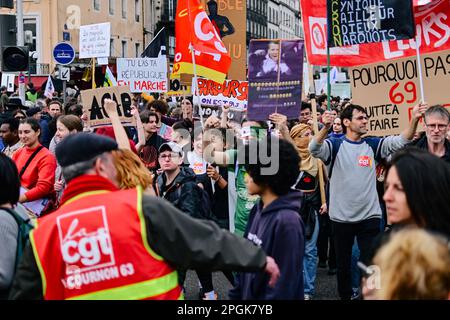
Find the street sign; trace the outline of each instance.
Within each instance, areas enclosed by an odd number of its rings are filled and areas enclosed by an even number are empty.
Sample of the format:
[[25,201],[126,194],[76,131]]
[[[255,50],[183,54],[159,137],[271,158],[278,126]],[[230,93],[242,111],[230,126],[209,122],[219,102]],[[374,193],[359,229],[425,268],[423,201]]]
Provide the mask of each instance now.
[[70,81],[70,67],[67,67],[59,66],[59,79],[62,80],[66,81]]
[[53,51],[53,55],[54,59],[58,64],[65,65],[72,63],[75,57],[75,52],[74,48],[68,43],[62,42],[56,45]]
[[7,87],[7,91],[10,92],[14,92],[14,86],[15,74],[7,73],[2,73],[1,84],[1,86],[3,86]]

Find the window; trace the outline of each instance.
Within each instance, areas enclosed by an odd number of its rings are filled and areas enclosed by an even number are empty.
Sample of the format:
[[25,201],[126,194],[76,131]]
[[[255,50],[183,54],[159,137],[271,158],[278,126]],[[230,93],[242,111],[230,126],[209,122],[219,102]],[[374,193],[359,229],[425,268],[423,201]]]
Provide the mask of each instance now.
[[94,10],[99,11],[100,11],[100,0],[93,0],[93,6]]
[[140,21],[140,14],[141,10],[140,5],[140,0],[135,0],[135,21],[138,22]]
[[110,40],[110,56],[113,57],[115,56],[114,44],[114,40],[112,37]]
[[136,43],[135,46],[135,57],[138,58],[140,57],[141,51],[140,47],[140,43]]
[[125,19],[127,18],[127,0],[121,0],[122,8],[122,18]]
[[124,59],[127,55],[127,42],[126,40],[122,40],[122,53],[121,55]]
[[115,0],[109,0],[109,13],[110,15],[114,15],[115,9]]

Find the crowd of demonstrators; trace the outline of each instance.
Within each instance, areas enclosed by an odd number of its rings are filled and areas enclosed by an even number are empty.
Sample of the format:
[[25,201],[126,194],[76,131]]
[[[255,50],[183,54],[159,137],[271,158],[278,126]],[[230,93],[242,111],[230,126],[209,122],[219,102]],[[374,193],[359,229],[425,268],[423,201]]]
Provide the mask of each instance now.
[[[63,173],[68,184],[62,200],[62,206],[56,212],[41,219],[38,227],[32,233],[31,247],[27,246],[17,271],[10,295],[13,299],[87,299],[91,298],[104,299],[177,299],[182,297],[182,290],[178,283],[176,269],[193,267],[212,269],[222,269],[250,271],[265,270],[270,274],[270,284],[274,285],[279,275],[279,270],[273,259],[267,256],[262,249],[255,247],[246,241],[220,229],[212,223],[203,222],[190,218],[171,205],[154,197],[141,194],[140,188],[120,191],[118,187],[117,176],[111,152],[119,147],[111,138],[85,133],[79,133],[63,140],[56,149],[57,158],[63,169]],[[105,207],[105,214],[108,221],[108,234],[102,234],[105,238],[101,248],[104,255],[111,255],[113,249],[117,263],[126,263],[129,272],[127,277],[117,275],[106,281],[80,276],[80,281],[76,283],[68,281],[66,264],[68,260],[83,266],[86,260],[76,259],[59,246],[57,229],[59,225],[58,217],[64,217],[76,211],[90,209],[91,215],[96,214],[92,207],[95,202]],[[98,230],[104,225],[101,221],[94,219],[84,219],[73,219],[89,230]],[[133,284],[133,290],[120,290]]]
[[[379,247],[391,243],[390,232],[382,233],[385,223],[395,231],[407,223],[449,237],[448,198],[448,176],[449,143],[446,137],[450,128],[449,112],[441,106],[418,105],[413,109],[411,125],[401,135],[381,138],[367,136],[367,115],[364,108],[353,104],[347,99],[331,98],[331,109],[327,111],[327,96],[318,97],[319,132],[314,135],[311,101],[303,100],[299,118],[290,121],[283,115],[274,112],[266,121],[252,121],[244,117],[240,124],[227,118],[231,108],[224,104],[220,118],[213,115],[200,119],[198,107],[194,108],[192,97],[183,97],[176,102],[144,94],[132,96],[132,113],[136,120],[136,128],[124,128],[120,122],[115,101],[106,98],[104,105],[112,126],[92,130],[78,98],[70,97],[64,106],[55,98],[42,100],[38,94],[33,106],[24,113],[8,101],[1,118],[0,137],[4,145],[2,151],[15,161],[19,185],[29,190],[19,198],[0,199],[17,212],[23,209],[19,203],[51,196],[56,190],[58,210],[39,218],[39,227],[32,232],[34,257],[29,248],[25,251],[11,294],[12,298],[89,298],[96,297],[176,299],[182,294],[186,269],[195,270],[200,281],[199,298],[208,300],[217,299],[212,280],[212,271],[222,271],[233,287],[228,297],[234,299],[314,299],[317,267],[329,267],[329,276],[337,275],[339,297],[345,300],[356,297],[361,284],[356,262],[374,263]],[[86,276],[81,288],[68,289],[66,275],[56,269],[66,261],[53,231],[58,227],[58,219],[72,212],[91,208],[92,204],[105,205],[111,236],[104,248],[107,255],[112,244],[122,260],[132,261],[135,274],[131,279],[112,279],[97,285]],[[145,290],[138,290],[128,297],[115,295],[118,288],[152,279],[165,279],[167,284],[158,295],[152,296]],[[250,154],[254,146],[275,157],[280,167],[274,172],[263,174],[269,166],[258,152]],[[419,121],[424,114],[425,135],[412,141]],[[319,181],[320,170],[325,180],[326,202],[322,203]],[[425,151],[398,151],[411,143]],[[2,287],[6,296],[12,278],[10,257],[8,284]],[[99,227],[95,219],[83,225],[88,230]],[[10,227],[4,235],[11,240],[16,231]],[[142,270],[142,260],[155,267]],[[52,288],[42,292],[42,279]],[[45,124],[49,137],[40,138]],[[427,181],[436,175],[440,176],[434,185]],[[55,266],[50,264],[49,257],[56,254]],[[274,155],[268,142],[278,145]],[[420,187],[407,187],[412,181],[419,182]],[[429,178],[411,174],[419,171]],[[435,199],[435,206],[431,208],[429,199]],[[25,165],[38,148],[38,153]],[[391,164],[383,161],[392,157]],[[270,277],[261,272],[265,268]]]

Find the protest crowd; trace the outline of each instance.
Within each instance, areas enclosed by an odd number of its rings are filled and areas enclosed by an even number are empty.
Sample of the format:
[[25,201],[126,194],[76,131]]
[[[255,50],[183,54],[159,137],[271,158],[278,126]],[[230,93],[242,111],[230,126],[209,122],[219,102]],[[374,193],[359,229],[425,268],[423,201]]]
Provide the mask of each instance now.
[[[303,61],[303,42],[284,43],[266,40],[249,47],[254,53],[248,72],[248,107],[237,110],[227,102],[202,106],[194,87],[203,81],[193,77],[194,94],[168,95],[167,90],[140,92],[119,86],[106,86],[85,91],[71,88],[65,92],[28,85],[25,103],[2,87],[0,101],[0,299],[78,299],[146,299],[175,300],[185,298],[186,273],[190,270],[198,277],[198,296],[204,300],[218,300],[212,273],[221,271],[232,288],[227,295],[229,300],[314,300],[317,292],[317,272],[322,267],[338,282],[336,296],[343,300],[450,299],[450,114],[444,103],[429,103],[418,98],[410,104],[409,117],[400,123],[396,134],[377,133],[370,121],[376,116],[368,113],[369,102],[365,105],[355,98],[302,93],[300,65]],[[276,102],[262,98],[267,81],[278,82]],[[297,51],[302,61],[296,64]]]

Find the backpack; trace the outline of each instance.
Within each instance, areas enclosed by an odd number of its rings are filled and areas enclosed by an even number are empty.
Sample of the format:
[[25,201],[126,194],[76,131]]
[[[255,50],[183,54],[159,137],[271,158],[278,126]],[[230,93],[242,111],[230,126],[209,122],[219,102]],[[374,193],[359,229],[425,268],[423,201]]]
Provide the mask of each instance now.
[[22,256],[24,250],[29,241],[29,234],[34,227],[30,223],[30,218],[24,219],[12,209],[1,208],[10,214],[15,220],[18,226],[17,250],[16,253],[15,268],[17,269],[18,264]]

